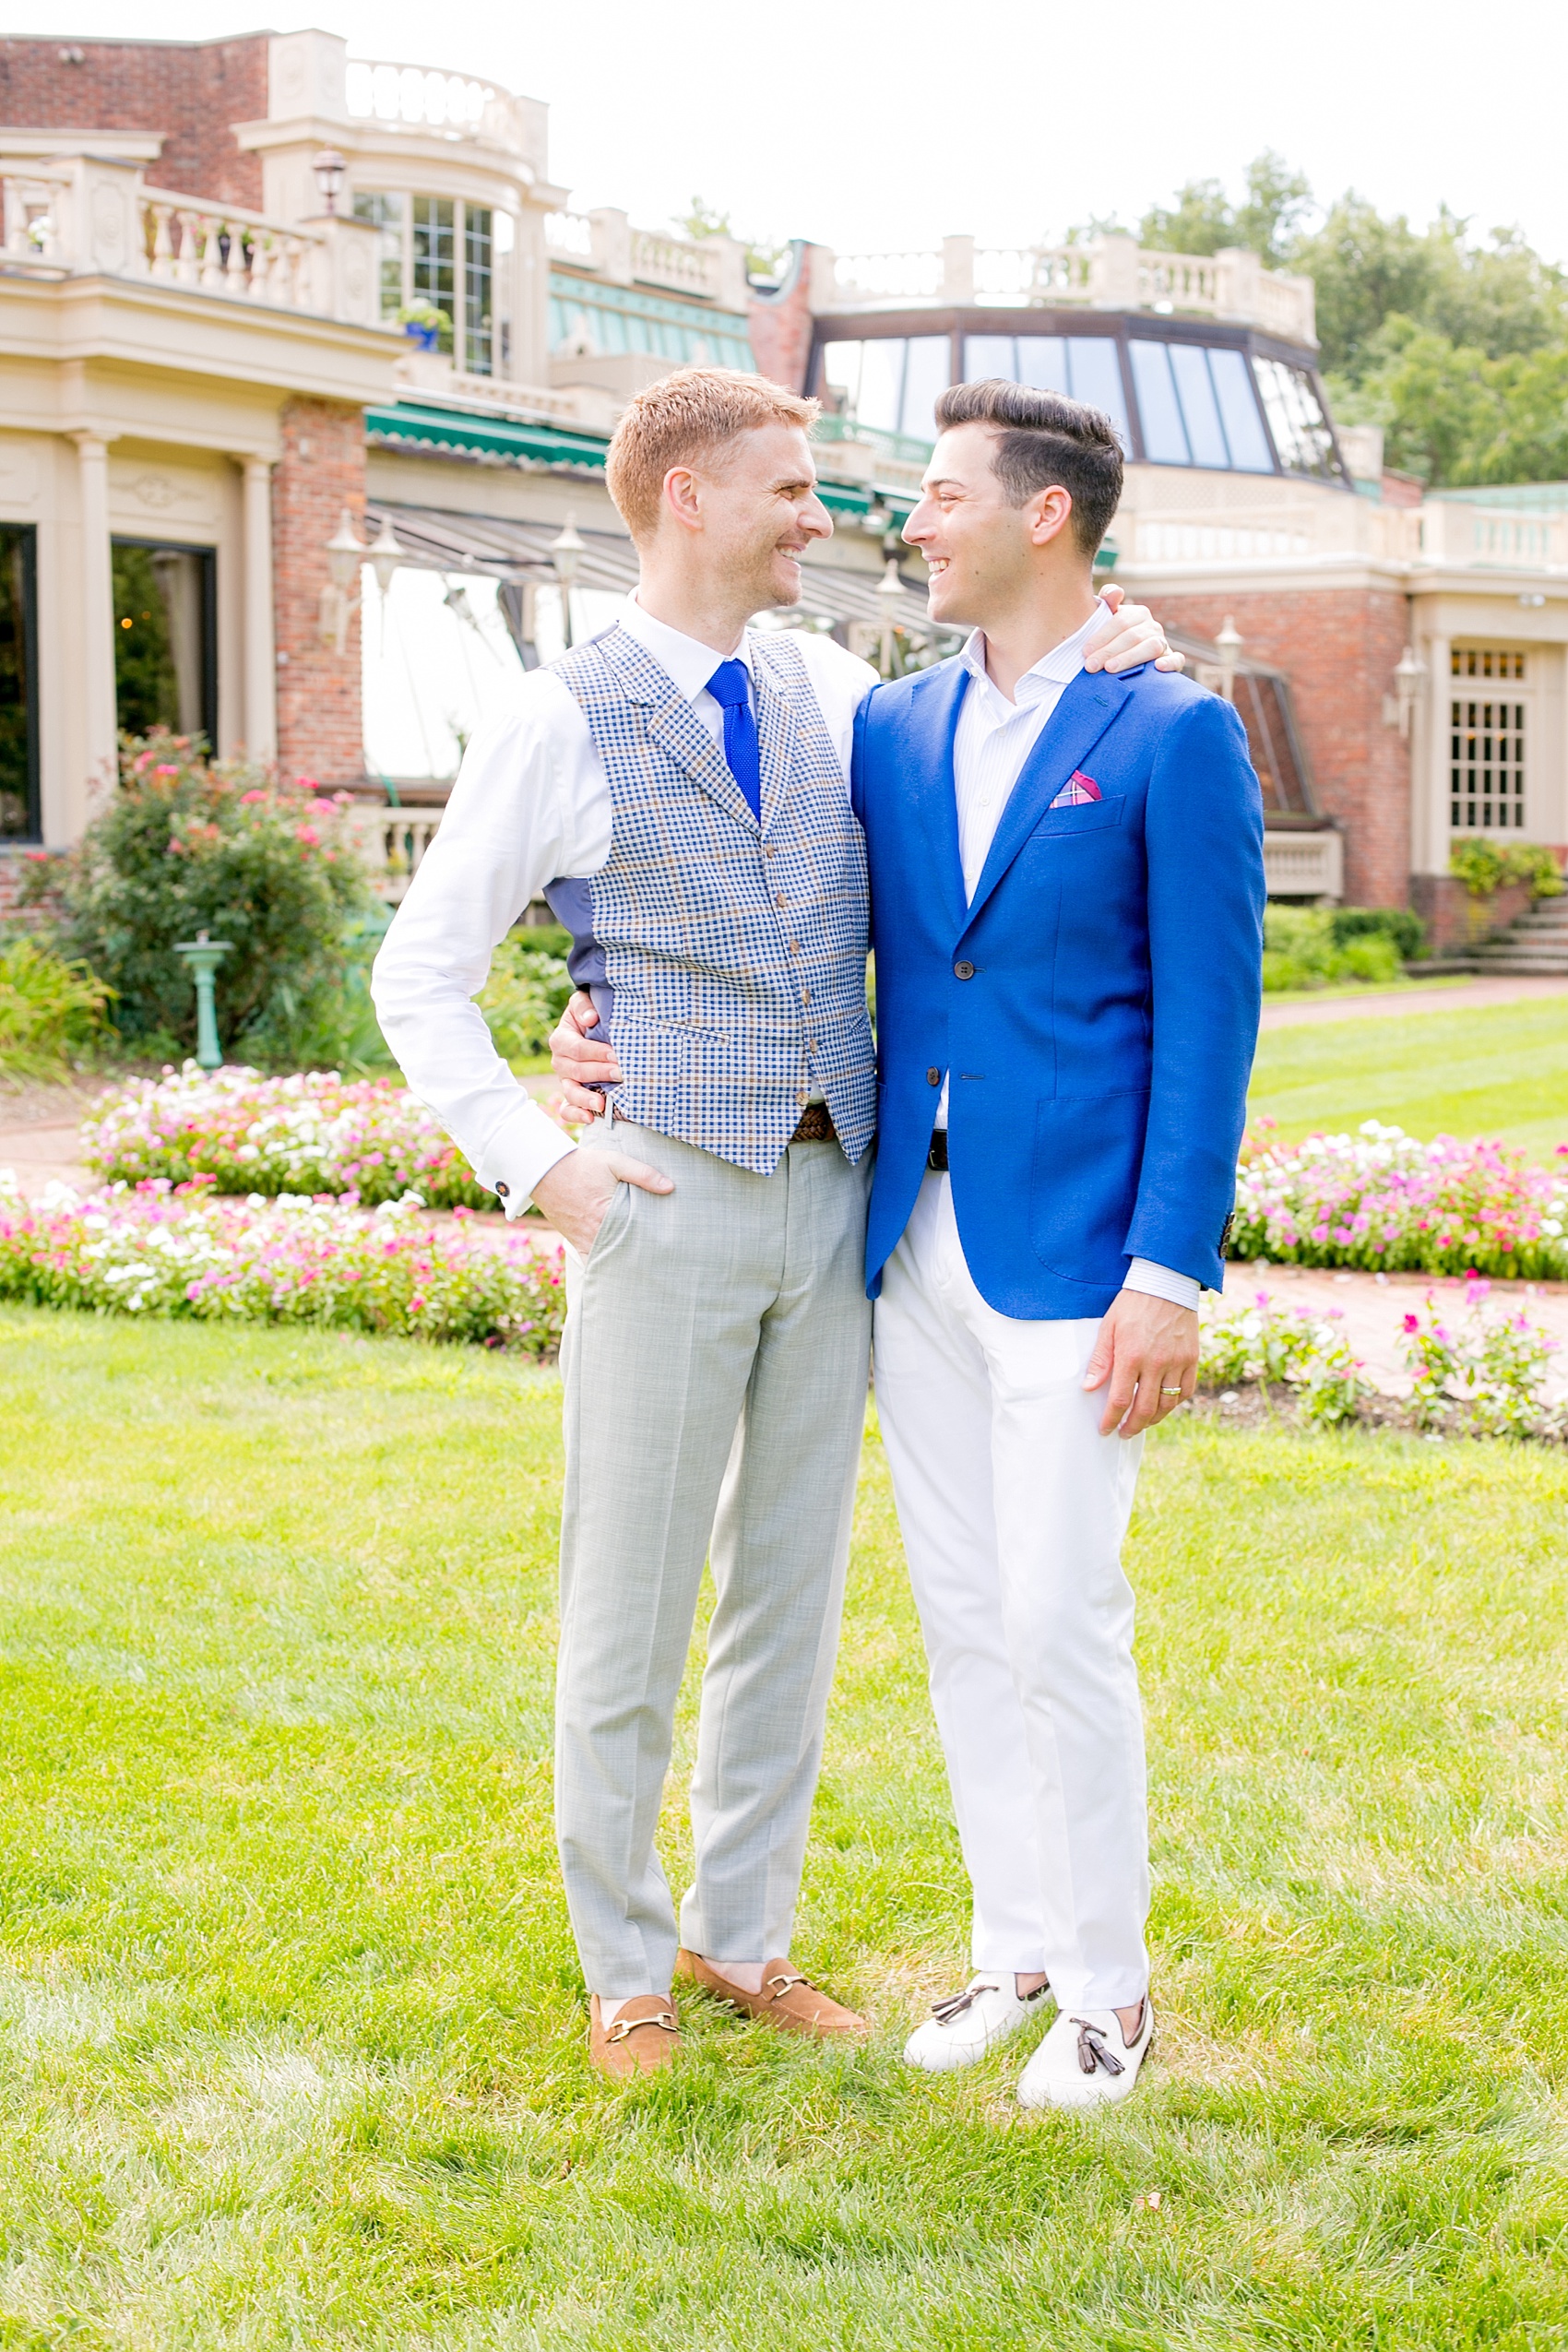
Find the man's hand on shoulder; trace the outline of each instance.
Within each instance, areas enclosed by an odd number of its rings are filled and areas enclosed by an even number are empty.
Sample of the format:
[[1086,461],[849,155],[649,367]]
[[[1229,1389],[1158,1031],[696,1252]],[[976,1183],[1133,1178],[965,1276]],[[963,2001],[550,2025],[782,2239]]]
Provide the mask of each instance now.
[[1147,608],[1125,601],[1125,591],[1113,582],[1100,592],[1113,617],[1087,647],[1084,662],[1085,671],[1117,672],[1152,661],[1162,671],[1180,671],[1185,667],[1185,657],[1169,647],[1162,626]]
[[1131,1438],[1167,1417],[1179,1402],[1191,1399],[1195,1388],[1199,1348],[1199,1320],[1196,1311],[1140,1291],[1123,1290],[1105,1315],[1084,1379],[1084,1388],[1091,1392],[1110,1383],[1106,1404],[1099,1432]]
[[585,1259],[589,1254],[619,1182],[630,1183],[655,1194],[668,1194],[675,1189],[672,1179],[628,1155],[597,1148],[576,1150],[555,1163],[535,1187],[532,1197],[565,1241]]

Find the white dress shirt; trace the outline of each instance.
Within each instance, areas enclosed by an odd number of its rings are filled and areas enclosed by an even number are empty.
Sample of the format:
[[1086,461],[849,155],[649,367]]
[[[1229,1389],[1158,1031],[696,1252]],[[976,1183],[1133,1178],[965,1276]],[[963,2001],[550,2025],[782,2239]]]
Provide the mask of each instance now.
[[[988,675],[984,635],[976,630],[959,657],[968,675],[955,737],[955,780],[960,855],[967,902],[971,902],[1003,814],[1023,767],[1065,690],[1081,671],[1087,646],[1105,623],[1110,610],[1099,600],[1080,629],[1056,646],[1018,680],[1011,701]],[[1134,1257],[1123,1287],[1195,1309],[1202,1292],[1197,1279]],[[947,1125],[948,1082],[944,1075],[934,1123]]]
[[[485,1186],[505,1183],[507,1216],[521,1214],[536,1183],[574,1147],[500,1057],[475,999],[488,979],[493,951],[525,909],[552,880],[592,875],[608,861],[613,827],[611,786],[580,706],[552,670],[520,673],[509,713],[476,734],[466,753],[445,812],[376,957],[372,988],[381,1028],[413,1092],[452,1134]],[[653,618],[632,597],[618,616],[677,686],[714,741],[722,739],[722,707],[706,688],[724,655]],[[877,673],[826,636],[804,631],[793,635],[841,766],[848,795],[854,713]],[[733,654],[753,666],[749,631]]]

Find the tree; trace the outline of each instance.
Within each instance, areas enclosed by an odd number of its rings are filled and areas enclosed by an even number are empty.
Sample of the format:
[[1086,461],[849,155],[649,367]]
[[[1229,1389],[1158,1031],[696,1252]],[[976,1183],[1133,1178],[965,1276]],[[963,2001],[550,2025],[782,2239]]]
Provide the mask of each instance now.
[[[673,223],[683,234],[698,241],[710,237],[736,235],[729,212],[713,209],[700,195],[692,196],[687,214]],[[766,240],[747,241],[746,269],[753,278],[765,279],[779,276],[788,263],[790,248],[790,243]]]
[[1230,246],[1255,251],[1270,267],[1285,267],[1299,223],[1312,202],[1310,185],[1303,174],[1289,171],[1279,154],[1267,149],[1246,168],[1246,201],[1233,208],[1218,179],[1190,181],[1179,191],[1172,208],[1153,208],[1143,219],[1139,233],[1142,244],[1158,250],[1209,255]]

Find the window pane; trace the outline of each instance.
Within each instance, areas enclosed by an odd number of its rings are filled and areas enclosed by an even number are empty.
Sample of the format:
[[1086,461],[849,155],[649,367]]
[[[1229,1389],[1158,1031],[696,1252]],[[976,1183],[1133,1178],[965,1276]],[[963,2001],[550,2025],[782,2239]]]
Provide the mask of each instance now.
[[1308,376],[1303,371],[1277,361],[1258,358],[1254,362],[1257,379],[1281,461],[1289,469],[1325,479],[1339,479],[1330,432]]
[[38,837],[36,685],[34,671],[33,555],[35,538],[30,527],[0,524],[0,837],[27,839]]
[[465,319],[466,365],[470,373],[486,375],[493,372],[493,267],[492,210],[469,205],[465,208],[464,225],[465,264]]
[[965,379],[971,381],[996,378],[1017,382],[1016,339],[1008,336],[971,336],[965,338]]
[[898,431],[906,344],[902,339],[866,341],[862,349],[860,392],[856,413],[860,423],[892,432]]
[[1133,339],[1130,344],[1134,377],[1138,400],[1146,456],[1152,462],[1186,465],[1192,460],[1175,395],[1168,350],[1165,343]]
[[404,196],[398,193],[362,191],[353,195],[352,217],[371,223],[381,229],[379,270],[381,315],[392,318],[403,303]]
[[211,680],[207,622],[207,568],[213,559],[208,552],[114,541],[112,547],[117,725],[122,731],[140,735],[158,726],[188,736],[208,731]]
[[826,344],[823,351],[823,374],[824,394],[830,407],[836,405],[845,415],[853,415],[858,402],[863,346],[861,342],[838,341]]
[[1229,453],[1210,378],[1206,353],[1201,346],[1174,343],[1169,347],[1169,356],[1194,465],[1219,469],[1229,469]]
[[1129,430],[1116,341],[1111,337],[1075,338],[1068,339],[1067,350],[1070,397],[1110,416],[1125,450],[1130,446]]
[[439,349],[450,352],[453,349],[453,319],[456,308],[455,207],[451,200],[416,196],[412,200],[412,294],[424,297],[444,315],[445,322],[439,334]]
[[901,432],[930,443],[935,433],[934,407],[937,398],[951,381],[951,343],[947,335],[914,338],[909,340],[900,424]]
[[1059,337],[1025,336],[1017,339],[1018,362],[1017,381],[1031,387],[1070,394],[1070,384],[1065,339]]
[[1273,463],[1248,374],[1245,358],[1240,350],[1214,348],[1208,351],[1209,365],[1233,468],[1240,470],[1272,473]]

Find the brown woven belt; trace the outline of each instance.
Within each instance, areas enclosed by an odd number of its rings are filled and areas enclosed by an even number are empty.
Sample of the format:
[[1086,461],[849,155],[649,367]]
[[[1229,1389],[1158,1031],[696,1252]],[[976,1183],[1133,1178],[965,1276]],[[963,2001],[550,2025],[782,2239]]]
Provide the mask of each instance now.
[[824,1101],[816,1101],[806,1106],[790,1140],[793,1143],[836,1141],[837,1136],[828,1105]]

